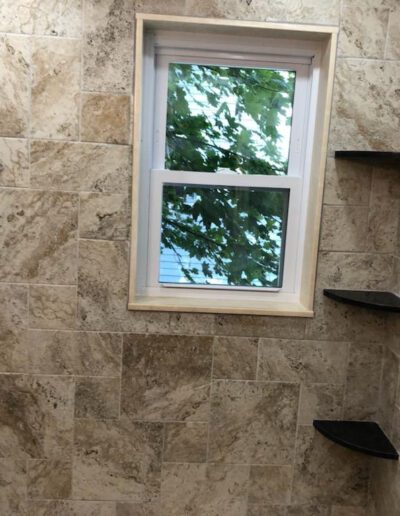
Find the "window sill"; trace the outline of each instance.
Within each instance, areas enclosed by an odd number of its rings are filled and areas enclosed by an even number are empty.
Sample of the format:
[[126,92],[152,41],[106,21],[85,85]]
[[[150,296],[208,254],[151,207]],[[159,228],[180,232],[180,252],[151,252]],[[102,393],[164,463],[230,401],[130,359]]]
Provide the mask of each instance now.
[[268,316],[307,317],[309,318],[314,316],[314,312],[299,303],[279,302],[265,302],[261,304],[257,301],[223,301],[217,298],[215,300],[207,299],[160,297],[137,297],[127,305],[129,310],[150,311],[162,311],[202,313],[229,314],[239,314]]

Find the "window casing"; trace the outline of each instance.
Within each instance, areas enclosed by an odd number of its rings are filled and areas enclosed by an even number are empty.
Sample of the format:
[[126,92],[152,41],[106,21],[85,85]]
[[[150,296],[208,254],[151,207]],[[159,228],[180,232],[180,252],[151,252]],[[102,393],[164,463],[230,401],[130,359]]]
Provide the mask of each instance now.
[[[196,39],[183,27],[180,31],[148,28],[143,35],[143,61],[140,102],[135,105],[141,110],[140,145],[135,148],[140,154],[134,173],[134,192],[139,205],[134,206],[133,251],[130,309],[187,309],[191,311],[229,311],[249,313],[259,304],[269,305],[265,312],[274,313],[274,304],[282,313],[284,304],[300,307],[307,243],[313,149],[317,127],[316,120],[320,79],[321,44],[319,40],[280,38],[261,38],[257,36],[205,33],[198,35]],[[278,175],[258,174],[241,174],[234,171],[212,172],[165,169],[165,160],[168,87],[168,69],[175,63],[183,64],[290,71],[295,73],[295,81],[287,174]],[[223,285],[191,284],[187,281],[163,281],[160,275],[160,258],[163,191],[173,186],[191,188],[250,189],[287,192],[288,202],[282,253],[283,275],[279,286]],[[310,315],[311,311],[303,309],[303,314]],[[139,129],[135,127],[137,138]]]

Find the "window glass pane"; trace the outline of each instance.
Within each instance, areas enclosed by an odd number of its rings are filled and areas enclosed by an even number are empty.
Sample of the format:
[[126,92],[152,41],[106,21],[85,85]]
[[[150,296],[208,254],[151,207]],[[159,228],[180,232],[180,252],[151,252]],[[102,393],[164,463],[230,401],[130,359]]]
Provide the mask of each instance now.
[[164,283],[233,286],[278,287],[282,285],[283,258],[289,196],[289,189],[278,189],[165,184],[163,190],[159,282]]
[[165,168],[172,170],[222,172],[229,170],[241,174],[259,174],[282,175],[287,174],[295,76],[295,72],[284,70],[173,63],[169,66],[166,137]]

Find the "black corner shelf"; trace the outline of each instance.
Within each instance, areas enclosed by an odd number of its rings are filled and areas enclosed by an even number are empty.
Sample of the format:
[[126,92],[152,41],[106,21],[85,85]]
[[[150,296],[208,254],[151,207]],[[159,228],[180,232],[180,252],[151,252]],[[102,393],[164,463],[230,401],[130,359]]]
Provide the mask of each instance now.
[[399,456],[397,451],[381,429],[378,424],[374,422],[354,421],[313,420],[313,425],[322,435],[334,442],[345,447],[371,456],[393,460],[398,460]]
[[385,291],[373,291],[351,290],[325,289],[323,290],[324,295],[336,301],[357,306],[389,312],[400,312],[400,297],[391,292]]
[[335,151],[335,158],[345,160],[366,164],[364,165],[375,166],[382,168],[400,168],[400,152],[369,151],[341,150],[343,151]]

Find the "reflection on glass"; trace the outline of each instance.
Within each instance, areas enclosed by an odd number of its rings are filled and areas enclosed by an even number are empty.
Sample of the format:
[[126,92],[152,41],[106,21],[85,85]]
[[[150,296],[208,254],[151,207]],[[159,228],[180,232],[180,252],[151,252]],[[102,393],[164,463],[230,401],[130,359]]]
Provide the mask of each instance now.
[[262,287],[280,287],[282,282],[283,261],[289,190],[284,189],[251,188],[169,184],[163,186],[163,193],[159,279],[160,283]]
[[165,168],[172,170],[223,172],[229,170],[241,174],[259,174],[282,175],[287,174],[295,76],[295,72],[282,70],[174,63],[169,65]]

